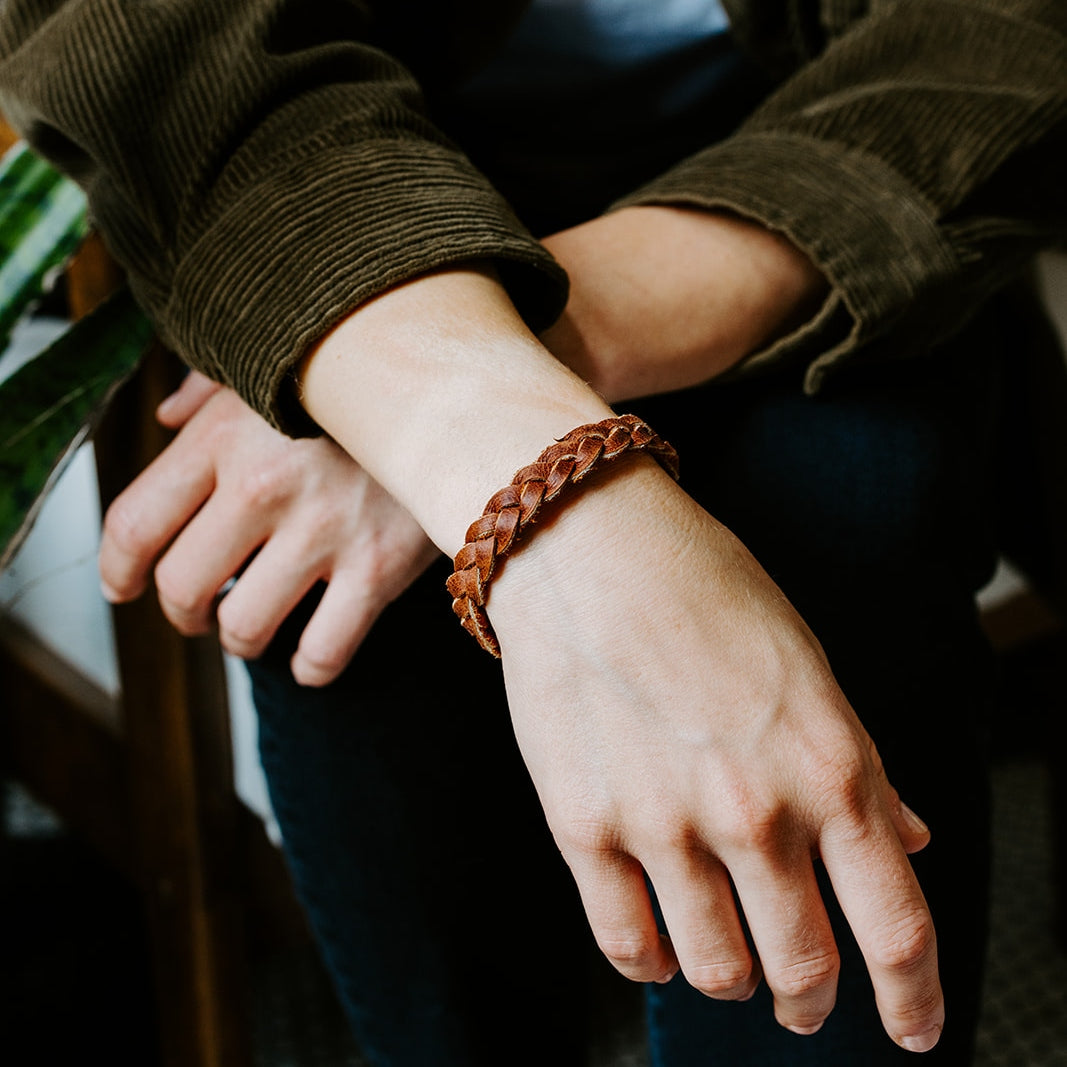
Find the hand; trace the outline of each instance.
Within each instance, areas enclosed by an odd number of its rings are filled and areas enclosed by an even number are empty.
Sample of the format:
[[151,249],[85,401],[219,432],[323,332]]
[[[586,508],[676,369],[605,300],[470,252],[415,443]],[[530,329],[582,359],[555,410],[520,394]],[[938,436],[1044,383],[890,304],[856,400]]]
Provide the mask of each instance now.
[[[680,968],[688,982],[714,998],[745,999],[754,991],[762,967],[781,1024],[801,1034],[818,1030],[834,1003],[839,960],[813,867],[820,858],[869,966],[885,1028],[904,1047],[925,1051],[937,1041],[943,1019],[932,922],[905,853],[925,847],[929,834],[891,789],[870,740],[834,681],[820,646],[772,582],[737,540],[646,461],[628,461],[629,467],[608,474],[507,560],[487,603],[501,646],[515,732],[561,850],[573,872],[599,946],[623,974],[640,981],[663,981]],[[659,938],[644,875],[655,887],[670,939]],[[730,885],[735,888],[759,957],[751,958]]]
[[[931,920],[904,854],[928,843],[928,831],[891,789],[872,744],[839,690],[817,642],[741,544],[674,488],[674,509],[636,498],[609,506],[606,496],[585,501],[578,516],[565,515],[552,537],[590,522],[593,508],[604,509],[595,560],[584,552],[580,574],[523,588],[523,572],[537,568],[537,553],[565,551],[561,544],[528,546],[496,586],[491,614],[501,640],[516,732],[564,855],[572,866],[601,947],[623,973],[640,980],[662,980],[680,966],[690,983],[714,997],[745,998],[754,990],[762,963],[780,1023],[803,1034],[818,1029],[833,1004],[839,962],[811,860],[821,856],[870,968],[886,1029],[905,1046],[924,1050],[936,1043],[943,1017]],[[683,388],[710,379],[801,325],[817,307],[828,286],[813,264],[784,237],[730,214],[674,208],[627,208],[544,240],[573,280],[567,309],[541,339],[554,354],[611,400]],[[646,873],[656,889],[672,940],[660,941],[645,886]],[[752,960],[734,904],[733,882],[760,958]],[[628,519],[643,512],[657,514],[656,528],[623,532]],[[512,611],[519,621],[510,650],[504,639]],[[602,543],[603,529],[613,530],[615,553]],[[682,520],[671,537],[670,514]],[[552,620],[539,630],[530,618]]]
[[[867,735],[838,688],[816,641],[770,579],[741,545],[651,462],[638,456],[590,477],[559,513],[540,518],[539,529],[496,575],[487,607],[499,640],[517,738],[600,945],[622,972],[638,980],[663,980],[680,965],[690,983],[712,996],[742,998],[753,991],[759,973],[745,943],[730,885],[736,886],[781,1023],[803,1033],[819,1028],[834,1002],[838,957],[813,870],[820,857],[868,964],[887,1031],[906,1048],[925,1049],[935,1044],[944,1018],[932,921],[905,854],[925,846],[928,832],[899,804]],[[573,426],[603,418],[610,410],[528,335],[506,295],[486,272],[457,269],[423,277],[384,294],[337,324],[302,365],[302,395],[309,412],[411,510],[442,550],[454,554],[472,517],[509,474]],[[644,879],[646,872],[656,888],[672,940],[659,939]]]
[[[221,644],[231,653],[248,659],[261,654],[286,616],[318,580],[328,582],[326,592],[303,633],[291,663],[298,683],[323,686],[341,673],[382,609],[405,589],[437,555],[415,520],[329,438],[292,440],[276,432],[235,395],[194,373],[158,409],[161,422],[182,431],[163,453],[114,501],[105,518],[99,565],[106,597],[116,603],[132,599],[144,592],[153,563],[162,610],[182,634],[207,633],[217,617]],[[236,575],[232,589],[218,602],[223,586]]]
[[565,312],[541,337],[548,349],[610,401],[650,395],[706,382],[803,325],[818,308],[829,288],[823,276],[803,252],[784,237],[755,222],[721,211],[657,206],[624,208],[545,238],[543,243],[567,271],[572,284]]

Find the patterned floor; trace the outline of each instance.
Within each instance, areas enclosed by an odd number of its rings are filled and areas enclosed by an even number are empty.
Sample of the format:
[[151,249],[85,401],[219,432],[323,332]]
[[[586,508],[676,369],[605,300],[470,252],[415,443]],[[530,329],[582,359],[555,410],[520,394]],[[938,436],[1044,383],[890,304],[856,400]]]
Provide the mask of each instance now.
[[1053,940],[1054,906],[1051,875],[1051,831],[1047,799],[1049,788],[1048,775],[1040,763],[1017,762],[996,770],[995,856],[992,931],[977,1067],[1067,1067],[1067,957]]
[[[18,789],[7,790],[6,835],[0,855],[0,1061],[29,1066],[79,1062],[88,1047],[107,1047],[112,1067],[149,1064],[150,1014],[143,981],[143,949],[129,919],[136,907],[109,874],[66,837],[54,819]],[[1053,942],[1053,904],[1047,774],[1038,760],[1028,756],[1003,763],[995,772],[996,813],[993,930],[979,1057],[974,1067],[1067,1067],[1067,958]],[[252,980],[253,1024],[258,1067],[363,1067],[318,962],[304,949],[278,954],[257,968]],[[604,1006],[601,1014],[609,1020],[594,1051],[594,1067],[648,1067],[641,1043],[639,1012],[621,1015],[619,1006]]]

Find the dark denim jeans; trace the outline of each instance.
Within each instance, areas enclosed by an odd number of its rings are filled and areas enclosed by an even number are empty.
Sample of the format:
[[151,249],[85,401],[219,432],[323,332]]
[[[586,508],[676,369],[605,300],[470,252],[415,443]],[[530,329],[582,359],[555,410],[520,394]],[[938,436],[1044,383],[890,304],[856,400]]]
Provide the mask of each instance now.
[[[511,733],[498,666],[461,632],[450,613],[441,568],[389,609],[342,680],[325,690],[300,690],[288,676],[287,661],[301,622],[299,612],[252,671],[265,765],[295,881],[351,1021],[372,1063],[401,1067],[564,1065],[582,1063],[588,934],[572,882],[552,842]],[[890,779],[933,831],[932,845],[914,860],[937,923],[948,1019],[941,1047],[923,1063],[969,1063],[981,985],[988,880],[986,746],[991,661],[976,624],[973,594],[990,574],[995,555],[990,498],[1001,366],[976,330],[946,354],[912,367],[902,365],[851,372],[816,398],[803,397],[793,374],[688,391],[639,405],[642,413],[680,449],[686,488],[741,537],[785,591],[823,643],[840,683],[880,748]],[[819,1035],[798,1038],[777,1026],[763,992],[747,1004],[717,1003],[694,992],[681,978],[647,992],[651,1051],[655,1067],[804,1065],[866,1067],[918,1061],[894,1047],[881,1028],[862,961],[843,923],[837,920],[843,966],[837,1007]]]

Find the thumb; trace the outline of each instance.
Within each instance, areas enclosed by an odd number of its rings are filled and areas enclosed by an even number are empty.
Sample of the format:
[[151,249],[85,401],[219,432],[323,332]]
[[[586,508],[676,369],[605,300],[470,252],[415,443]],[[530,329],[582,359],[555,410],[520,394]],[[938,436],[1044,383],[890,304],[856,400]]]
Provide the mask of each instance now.
[[178,389],[162,401],[156,409],[157,420],[164,426],[170,429],[179,429],[194,415],[211,396],[221,388],[220,384],[209,379],[198,371],[191,371],[182,382]]

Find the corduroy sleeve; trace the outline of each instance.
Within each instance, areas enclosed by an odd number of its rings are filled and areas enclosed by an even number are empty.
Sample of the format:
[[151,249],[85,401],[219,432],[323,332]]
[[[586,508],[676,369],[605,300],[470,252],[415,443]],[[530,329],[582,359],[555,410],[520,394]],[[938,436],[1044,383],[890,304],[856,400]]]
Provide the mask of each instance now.
[[[784,233],[809,254],[830,281],[833,291],[818,317],[797,333],[749,360],[750,367],[787,358],[807,363],[807,390],[816,391],[829,370],[846,359],[915,355],[957,330],[987,296],[1027,265],[1036,251],[1067,236],[1067,5],[1061,0],[872,0],[864,18],[846,23],[818,55],[795,72],[732,137],[687,160],[624,200],[624,204],[670,203],[734,210]],[[849,6],[823,0],[824,26],[829,12]]]
[[491,259],[517,307],[534,330],[553,321],[566,300],[566,276],[485,179],[425,116],[419,86],[402,65],[373,45],[375,27],[369,3],[351,0],[8,0],[0,4],[0,106],[33,146],[86,187],[95,222],[129,275],[132,290],[164,338],[189,364],[230,385],[275,424],[293,434],[315,430],[287,387],[290,369],[310,345],[347,312],[392,285],[444,264]]

